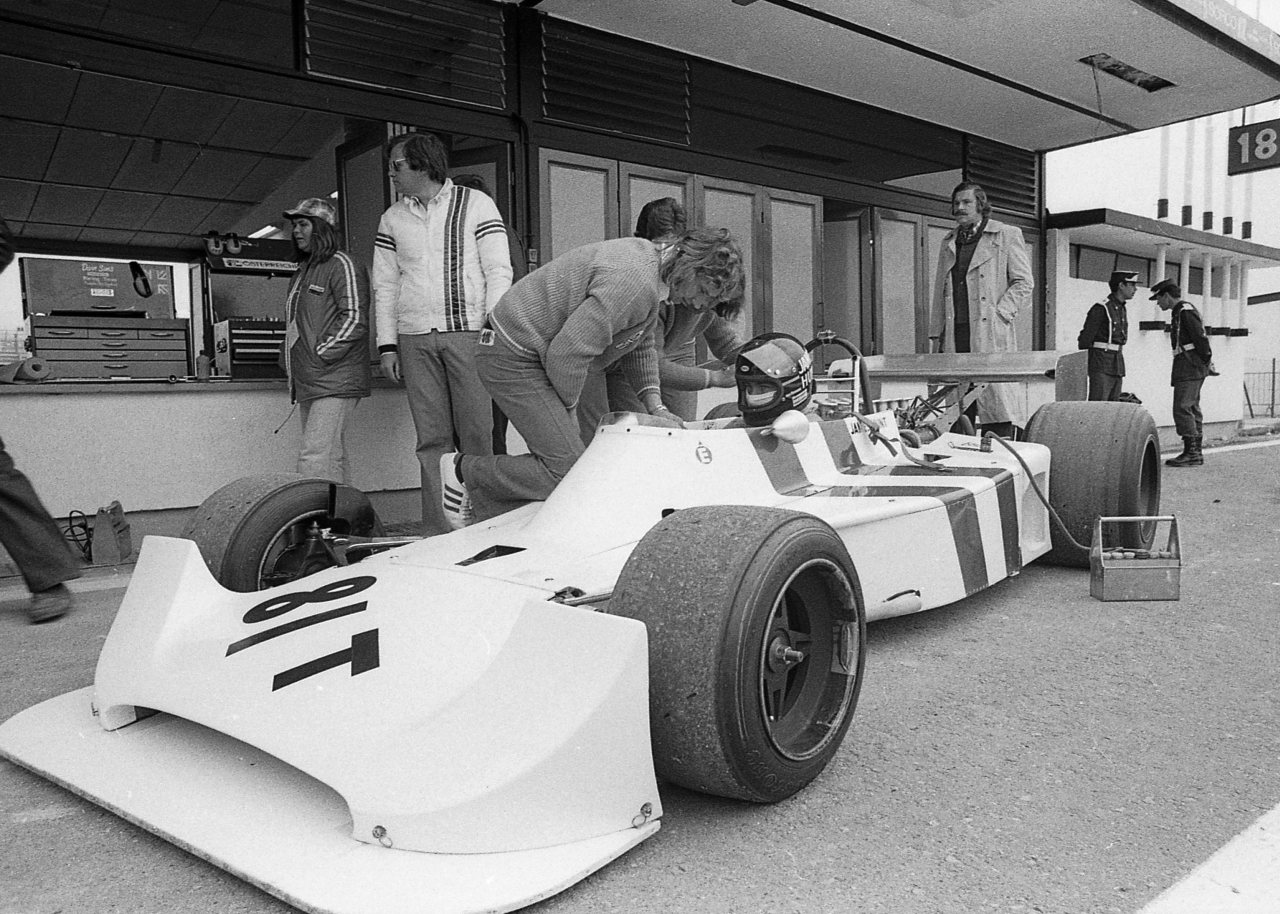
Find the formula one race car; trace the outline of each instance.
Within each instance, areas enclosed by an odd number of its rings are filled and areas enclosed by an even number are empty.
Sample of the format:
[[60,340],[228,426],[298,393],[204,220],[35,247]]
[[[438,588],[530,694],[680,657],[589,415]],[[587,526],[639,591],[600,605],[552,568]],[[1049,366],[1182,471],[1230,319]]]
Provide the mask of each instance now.
[[[227,485],[198,509],[188,539],[148,537],[99,661],[94,685],[23,711],[0,727],[2,754],[309,912],[508,911],[561,891],[656,832],[663,812],[655,776],[695,790],[754,802],[777,802],[821,774],[850,726],[862,683],[866,622],[949,604],[1013,575],[1037,557],[1080,565],[1095,517],[1159,514],[1159,443],[1150,415],[1132,404],[1053,402],[1037,411],[1022,442],[900,427],[895,411],[871,411],[857,395],[843,417],[812,418],[790,410],[762,428],[719,418],[676,428],[634,413],[608,416],[587,451],[549,499],[450,534],[414,541],[385,537],[366,498],[352,489],[294,476],[256,477]],[[1131,524],[1138,540],[1155,532]]]

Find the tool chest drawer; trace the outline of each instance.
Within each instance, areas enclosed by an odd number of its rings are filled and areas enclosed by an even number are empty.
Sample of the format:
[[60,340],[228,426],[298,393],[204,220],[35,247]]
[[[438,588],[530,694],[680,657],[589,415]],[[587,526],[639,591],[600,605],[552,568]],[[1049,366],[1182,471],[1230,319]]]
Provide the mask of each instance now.
[[31,338],[32,352],[47,364],[50,380],[77,378],[153,378],[184,377],[190,374],[188,325],[185,320],[86,316],[39,315],[31,317]]

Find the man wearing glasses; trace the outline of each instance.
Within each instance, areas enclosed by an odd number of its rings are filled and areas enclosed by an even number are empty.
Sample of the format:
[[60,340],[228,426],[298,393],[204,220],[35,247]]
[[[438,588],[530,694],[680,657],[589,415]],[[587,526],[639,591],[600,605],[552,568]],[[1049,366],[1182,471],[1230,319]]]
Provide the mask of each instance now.
[[491,309],[512,284],[512,268],[505,226],[494,201],[480,191],[455,185],[448,176],[448,153],[439,138],[429,134],[404,134],[388,141],[388,172],[400,197],[381,217],[375,242],[372,279],[377,342],[384,376],[404,385],[417,436],[416,453],[420,464],[423,528],[426,536],[450,531],[441,508],[440,457],[447,452],[492,455],[492,407],[473,364],[476,342]]
[[1113,271],[1109,279],[1110,293],[1104,302],[1094,304],[1090,309],[1078,338],[1078,348],[1088,350],[1088,399],[1095,401],[1115,401],[1120,399],[1125,371],[1123,347],[1127,340],[1127,302],[1135,295],[1138,282],[1138,273],[1129,271]]

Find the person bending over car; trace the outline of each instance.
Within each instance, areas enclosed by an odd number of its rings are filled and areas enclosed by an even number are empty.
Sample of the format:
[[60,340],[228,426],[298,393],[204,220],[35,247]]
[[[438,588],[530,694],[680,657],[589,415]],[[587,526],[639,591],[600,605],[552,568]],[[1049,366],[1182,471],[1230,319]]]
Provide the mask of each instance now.
[[[696,340],[701,335],[714,357],[729,366],[743,343],[732,323],[738,309],[726,316],[711,310],[692,310],[666,300],[659,309],[656,341],[662,400],[679,419],[686,421],[696,420],[698,392],[712,388],[731,388],[735,385],[734,370],[702,368],[696,365]],[[606,371],[592,370],[588,374],[577,410],[584,445],[589,445],[596,432],[599,421],[607,412],[642,412],[643,408],[629,379],[617,362]],[[643,206],[637,220],[635,235],[659,243],[670,243],[687,229],[685,208],[676,198],[666,197],[650,201]]]
[[664,300],[691,310],[731,314],[741,307],[744,288],[743,259],[738,245],[726,228],[688,230],[670,243],[656,243],[640,238],[613,239],[577,247],[529,274],[506,293],[492,311],[476,346],[476,363],[483,385],[524,439],[529,454],[497,456],[446,454],[441,459],[445,516],[454,529],[548,497],[585,449],[575,412],[589,368],[620,364],[648,414],[679,422],[661,400],[656,337],[659,307]]

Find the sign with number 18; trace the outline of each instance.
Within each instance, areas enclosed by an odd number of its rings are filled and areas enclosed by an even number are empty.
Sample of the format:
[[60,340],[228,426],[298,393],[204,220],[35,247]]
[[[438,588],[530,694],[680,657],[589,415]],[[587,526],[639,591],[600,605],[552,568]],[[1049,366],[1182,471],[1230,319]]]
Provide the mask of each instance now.
[[1227,174],[1232,175],[1280,166],[1280,120],[1272,120],[1231,128],[1229,132],[1228,165]]

